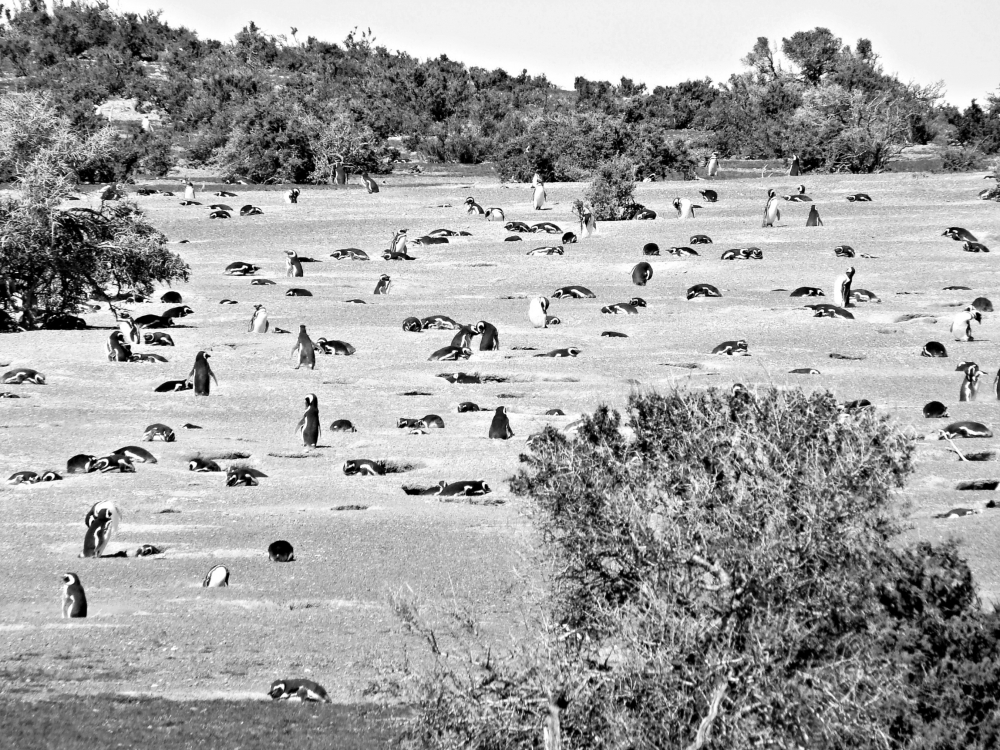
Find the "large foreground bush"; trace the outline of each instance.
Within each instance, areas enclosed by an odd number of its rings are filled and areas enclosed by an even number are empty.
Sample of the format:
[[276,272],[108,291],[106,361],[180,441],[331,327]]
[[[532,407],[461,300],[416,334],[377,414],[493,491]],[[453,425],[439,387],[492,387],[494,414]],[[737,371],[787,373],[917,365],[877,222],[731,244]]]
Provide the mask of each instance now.
[[992,747],[999,737],[1000,620],[982,612],[967,568],[952,545],[900,547],[892,495],[912,469],[912,442],[872,409],[846,412],[830,394],[768,389],[756,394],[735,390],[633,395],[625,418],[602,406],[571,440],[550,427],[536,437],[511,488],[531,501],[542,543],[542,564],[551,574],[534,638],[505,653],[474,643],[465,658],[439,653],[436,671],[418,684],[418,713],[408,735],[418,744],[434,747],[509,748],[540,747],[544,727],[560,733],[564,748],[813,748]]

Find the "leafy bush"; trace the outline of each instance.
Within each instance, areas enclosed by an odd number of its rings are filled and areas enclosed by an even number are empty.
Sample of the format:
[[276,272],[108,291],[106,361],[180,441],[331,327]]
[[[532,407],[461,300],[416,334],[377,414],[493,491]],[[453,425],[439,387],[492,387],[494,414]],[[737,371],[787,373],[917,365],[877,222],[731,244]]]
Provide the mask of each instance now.
[[[755,394],[736,389],[632,395],[625,417],[605,407],[586,419],[572,440],[551,427],[532,438],[524,469],[511,481],[514,492],[532,499],[544,570],[550,571],[539,622],[529,627],[534,636],[503,652],[465,639],[468,656],[459,648],[437,649],[436,669],[416,686],[417,715],[407,730],[413,744],[430,747],[509,748],[537,746],[544,727],[558,726],[564,747],[726,747],[895,748],[992,747],[1000,734],[1000,616],[983,613],[968,570],[952,545],[899,547],[900,520],[893,512],[893,496],[912,469],[914,446],[887,418],[870,409],[847,411],[829,394],[767,389]],[[444,637],[422,630],[435,645]]]
[[942,167],[945,172],[968,172],[982,169],[986,162],[986,155],[978,148],[974,146],[949,146],[941,152],[943,163]]
[[600,221],[631,220],[644,207],[634,201],[635,177],[636,167],[632,161],[625,157],[617,157],[600,165],[585,194],[585,199],[592,209],[595,218]]

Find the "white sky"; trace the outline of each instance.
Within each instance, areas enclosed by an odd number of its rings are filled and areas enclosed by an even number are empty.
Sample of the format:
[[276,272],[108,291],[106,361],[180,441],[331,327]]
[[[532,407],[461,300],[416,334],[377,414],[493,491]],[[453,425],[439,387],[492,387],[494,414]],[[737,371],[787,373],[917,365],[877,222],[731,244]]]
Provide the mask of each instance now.
[[111,0],[112,7],[120,11],[162,10],[164,21],[196,30],[202,38],[230,40],[251,19],[267,33],[288,35],[294,25],[302,42],[308,35],[339,44],[353,27],[371,28],[378,44],[424,59],[445,54],[453,60],[490,69],[500,67],[515,75],[525,68],[533,75],[543,73],[561,88],[571,88],[576,75],[615,82],[625,76],[653,87],[706,76],[720,82],[742,69],[740,61],[761,35],[775,42],[797,31],[824,26],[853,46],[859,37],[869,37],[887,72],[898,74],[902,80],[925,84],[944,81],[947,101],[964,108],[973,97],[981,101],[1000,87],[1000,0],[951,0],[947,2],[880,0],[837,0],[827,3],[805,0],[642,0],[610,2],[591,0],[357,0],[350,2],[310,0]]

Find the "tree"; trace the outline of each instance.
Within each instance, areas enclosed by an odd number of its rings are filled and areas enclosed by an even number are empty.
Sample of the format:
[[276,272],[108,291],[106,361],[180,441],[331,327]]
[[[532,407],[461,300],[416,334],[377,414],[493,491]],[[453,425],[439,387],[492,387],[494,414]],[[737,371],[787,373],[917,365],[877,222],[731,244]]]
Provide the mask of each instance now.
[[[782,51],[785,56],[800,68],[804,80],[811,85],[818,85],[824,76],[836,68],[841,55],[842,42],[828,28],[818,27],[811,31],[798,32],[782,40]],[[870,42],[866,48],[870,52]]]
[[[166,250],[166,238],[147,222],[136,205],[126,201],[105,201],[98,210],[86,208],[62,208],[75,189],[77,175],[90,165],[112,159],[118,147],[116,132],[110,127],[82,139],[74,134],[67,120],[58,117],[50,101],[42,95],[11,95],[0,96],[0,165],[16,177],[16,192],[0,199],[0,308],[27,330],[53,316],[76,311],[81,304],[92,297],[105,300],[124,291],[150,295],[154,284],[188,279],[188,269],[179,256]],[[30,128],[24,127],[30,114]]]

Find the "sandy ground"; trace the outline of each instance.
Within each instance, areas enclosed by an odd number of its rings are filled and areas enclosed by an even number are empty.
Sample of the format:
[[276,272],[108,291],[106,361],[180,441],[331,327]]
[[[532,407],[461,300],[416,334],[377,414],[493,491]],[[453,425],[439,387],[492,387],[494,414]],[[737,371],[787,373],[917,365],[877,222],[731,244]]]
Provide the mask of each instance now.
[[[4,386],[23,398],[0,400],[0,471],[65,469],[65,460],[80,451],[100,455],[140,441],[145,426],[162,421],[177,430],[177,443],[143,443],[160,461],[129,475],[74,475],[53,484],[0,488],[3,580],[0,584],[0,690],[32,695],[108,691],[169,696],[261,697],[272,679],[298,675],[317,679],[340,701],[358,701],[369,684],[427,656],[417,638],[406,634],[386,602],[392,592],[409,591],[430,604],[465,603],[495,632],[518,629],[521,577],[532,570],[529,507],[506,488],[528,436],[548,423],[563,426],[602,403],[623,404],[632,388],[727,386],[734,382],[831,389],[842,399],[867,398],[921,435],[945,424],[922,418],[922,405],[935,398],[949,405],[953,417],[1000,426],[989,382],[1000,364],[997,317],[987,314],[974,342],[956,343],[949,335],[950,317],[976,296],[995,297],[997,254],[971,254],[940,234],[949,225],[965,226],[989,246],[1000,227],[998,204],[978,201],[979,176],[904,175],[806,177],[826,226],[806,229],[807,205],[786,205],[777,229],[759,227],[766,188],[791,193],[798,179],[740,179],[719,182],[720,201],[686,222],[675,219],[669,203],[676,194],[697,199],[698,182],[639,185],[637,199],[661,213],[657,221],[609,224],[559,257],[526,257],[526,251],[554,240],[541,234],[504,244],[506,230],[461,210],[466,195],[506,209],[507,220],[548,220],[576,230],[569,207],[583,185],[550,185],[551,211],[532,212],[528,187],[421,179],[389,180],[381,193],[305,189],[298,205],[284,204],[279,191],[246,192],[224,203],[260,205],[263,216],[210,222],[205,207],[178,207],[179,196],[138,199],[161,229],[192,268],[192,282],[178,288],[195,314],[178,322],[174,348],[137,347],[169,357],[169,364],[109,364],[104,351],[107,329],[0,336],[0,362],[36,368],[48,376],[48,386]],[[961,479],[1000,478],[997,463],[963,463],[936,441],[920,444],[918,471],[899,500],[912,506],[912,538],[960,537],[988,605],[1000,594],[1000,571],[994,554],[1000,511],[950,521],[931,515],[958,506],[984,508],[992,493],[955,491]],[[438,313],[466,322],[488,320],[500,330],[501,351],[476,354],[466,363],[428,362],[431,352],[450,343],[452,332],[403,333],[402,319]],[[160,558],[80,560],[87,508],[110,497],[124,509],[124,520],[108,552],[154,544],[167,550]],[[788,291],[804,284],[830,290],[834,277],[851,264],[857,268],[854,286],[877,293],[882,303],[858,304],[853,321],[814,318]],[[254,303],[265,303],[274,326],[353,343],[355,356],[319,356],[316,371],[292,370],[293,336],[246,332]],[[190,473],[187,457],[243,450],[268,476],[257,488],[225,488],[223,475]],[[401,483],[434,484],[441,480],[484,479],[501,505],[479,506],[404,495]],[[356,434],[324,433],[320,448],[303,457],[294,431],[307,393],[318,394],[323,425],[345,417],[358,425]],[[654,279],[640,290],[629,279],[644,242],[683,246],[697,232],[714,238],[695,259],[653,258]],[[441,226],[473,234],[444,246],[410,249],[417,261],[389,263],[379,257],[395,230],[405,226],[413,237]],[[551,301],[564,325],[540,331],[529,326],[525,296],[546,295],[568,283],[588,286],[598,299]],[[152,392],[156,384],[187,375],[198,350],[208,350],[219,384],[208,398]],[[92,612],[84,623],[59,620],[62,571],[80,574]],[[508,405],[514,440],[488,440],[489,413],[456,414],[458,401]],[[373,478],[347,477],[340,467],[349,458],[387,459],[414,465],[410,472]],[[986,372],[980,402],[958,404],[960,359],[974,359]],[[441,414],[447,427],[417,437],[395,428],[396,418]],[[256,263],[276,285],[265,288],[221,273],[235,259]],[[506,384],[451,385],[434,375],[455,370],[507,376]],[[599,308],[639,295],[649,302],[637,317],[604,316]],[[233,570],[230,589],[200,589],[203,574],[219,562]],[[304,279],[284,279],[284,249],[324,261],[305,265]],[[296,563],[269,563],[265,548],[277,538],[293,542]],[[751,357],[712,357],[716,343],[747,338]],[[750,245],[764,249],[764,261],[720,261],[723,250]],[[694,283],[714,283],[724,297],[686,301],[685,290]],[[365,249],[372,262],[333,261],[331,251],[349,246]],[[930,339],[946,344],[950,359],[922,359],[920,349]],[[571,345],[583,350],[577,359],[533,358],[534,354]],[[876,258],[839,259],[832,249],[842,243]],[[371,295],[382,272],[394,279],[390,295]],[[868,191],[876,202],[851,205],[845,194]],[[899,316],[922,311],[941,317],[899,323]],[[107,311],[87,317],[94,327],[114,324]],[[291,286],[309,288],[312,298],[284,297]],[[158,303],[133,306],[135,315],[166,310]],[[819,369],[818,377],[788,374],[801,366]],[[997,445],[990,439],[964,442],[980,450]],[[628,333],[628,338],[601,338],[604,329]],[[830,353],[864,357],[857,361],[830,359]],[[367,510],[332,510],[357,503]]]

